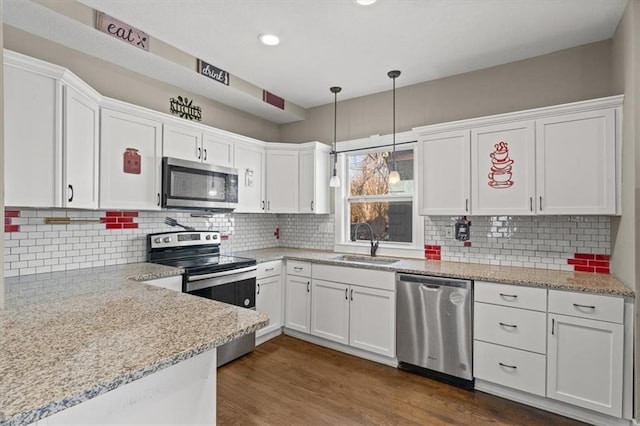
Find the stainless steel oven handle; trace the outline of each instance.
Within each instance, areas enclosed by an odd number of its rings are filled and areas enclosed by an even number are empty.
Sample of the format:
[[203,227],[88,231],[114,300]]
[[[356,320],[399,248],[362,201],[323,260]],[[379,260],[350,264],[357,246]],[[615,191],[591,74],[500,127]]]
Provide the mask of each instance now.
[[252,271],[236,274],[223,276],[221,277],[201,279],[195,279],[191,281],[186,283],[186,293],[207,288],[210,288],[227,284],[230,284],[246,280],[253,280],[255,284],[256,274]]
[[216,278],[222,277],[230,275],[234,275],[257,270],[257,266],[249,266],[251,267],[240,268],[227,271],[193,276],[188,276],[187,281],[189,282],[207,279]]

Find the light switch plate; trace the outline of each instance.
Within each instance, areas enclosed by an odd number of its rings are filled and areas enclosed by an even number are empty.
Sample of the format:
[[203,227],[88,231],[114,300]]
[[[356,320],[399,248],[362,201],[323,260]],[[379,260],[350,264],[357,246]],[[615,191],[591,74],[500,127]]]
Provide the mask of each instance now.
[[451,226],[447,226],[445,227],[446,237],[449,238],[453,238],[453,227]]

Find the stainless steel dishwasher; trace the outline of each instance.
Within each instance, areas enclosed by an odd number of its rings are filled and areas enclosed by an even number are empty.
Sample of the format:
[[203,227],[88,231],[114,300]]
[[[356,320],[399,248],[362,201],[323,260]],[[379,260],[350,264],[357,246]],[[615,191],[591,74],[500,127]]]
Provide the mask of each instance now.
[[472,281],[397,273],[396,322],[397,357],[399,362],[399,368],[422,374],[457,385],[468,388],[473,387],[472,354]]

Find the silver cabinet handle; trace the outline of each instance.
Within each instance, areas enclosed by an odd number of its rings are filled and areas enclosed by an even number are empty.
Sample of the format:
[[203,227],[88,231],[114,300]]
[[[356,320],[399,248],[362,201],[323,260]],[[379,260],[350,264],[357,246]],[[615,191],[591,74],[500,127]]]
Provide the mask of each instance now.
[[197,149],[198,154],[197,152],[197,158],[200,159],[201,159],[201,150],[202,150],[199,146]]
[[160,206],[160,193],[157,193],[157,205]]
[[541,212],[543,210],[542,197],[541,195],[539,198],[539,206]]
[[503,362],[498,362],[498,364],[502,367],[513,369],[517,369],[517,366],[510,365],[502,363]]
[[517,328],[517,325],[508,324],[500,322],[499,321],[499,325],[503,327],[516,328]]
[[468,206],[469,200],[467,197],[465,200],[465,211],[468,212],[469,210]]
[[315,210],[314,209],[314,201],[311,201],[310,205],[311,207],[311,211]]
[[307,291],[309,294],[310,290],[310,282],[307,282]]
[[258,282],[257,287],[257,293],[259,296],[260,292],[260,285]]
[[595,310],[596,308],[596,306],[592,305],[584,305],[573,303],[573,306],[577,308],[591,309]]
[[514,299],[518,297],[517,295],[513,295],[509,294],[499,293],[500,296],[504,298],[514,298]]
[[270,211],[270,201],[267,201],[267,210]]
[[265,270],[266,272],[273,271],[274,270],[273,266],[272,268],[266,268]]
[[348,288],[345,288],[345,300],[348,300]]
[[352,289],[351,288],[350,295],[350,300],[352,301],[354,300],[353,295],[354,290]]
[[302,271],[303,269],[303,267],[294,267],[293,269],[296,271]]
[[70,197],[68,198],[68,202],[72,202],[74,197],[74,190],[72,185],[70,184],[69,183],[68,188],[70,191]]
[[265,210],[265,201],[263,201],[265,200],[261,201],[261,209],[264,210]]
[[555,320],[556,319],[552,318],[552,331],[551,329],[552,335],[554,335],[555,325]]
[[207,158],[207,149],[203,149],[204,154],[204,158],[203,158],[206,162]]
[[532,197],[530,197],[530,211],[533,211],[533,204]]

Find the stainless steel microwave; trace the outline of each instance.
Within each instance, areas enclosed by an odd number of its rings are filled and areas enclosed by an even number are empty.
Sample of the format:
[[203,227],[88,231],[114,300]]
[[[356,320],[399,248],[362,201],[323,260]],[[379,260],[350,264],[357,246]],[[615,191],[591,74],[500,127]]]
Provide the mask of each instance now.
[[222,211],[231,211],[237,207],[238,201],[238,173],[237,169],[211,165],[167,157],[162,158],[162,207],[168,208]]

